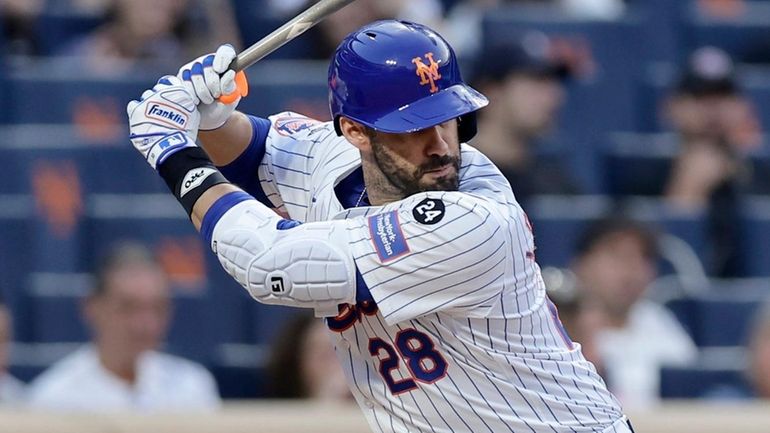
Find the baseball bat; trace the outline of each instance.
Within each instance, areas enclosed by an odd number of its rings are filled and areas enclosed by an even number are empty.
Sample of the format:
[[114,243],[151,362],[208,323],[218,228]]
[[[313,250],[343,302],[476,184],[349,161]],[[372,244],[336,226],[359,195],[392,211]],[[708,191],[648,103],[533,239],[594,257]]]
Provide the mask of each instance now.
[[246,96],[248,89],[245,74],[241,72],[277,49],[299,36],[329,15],[337,11],[356,0],[321,0],[316,3],[271,33],[238,54],[229,67],[237,72],[236,82],[237,88],[233,93],[219,97],[220,102],[227,104],[233,102],[240,96]]

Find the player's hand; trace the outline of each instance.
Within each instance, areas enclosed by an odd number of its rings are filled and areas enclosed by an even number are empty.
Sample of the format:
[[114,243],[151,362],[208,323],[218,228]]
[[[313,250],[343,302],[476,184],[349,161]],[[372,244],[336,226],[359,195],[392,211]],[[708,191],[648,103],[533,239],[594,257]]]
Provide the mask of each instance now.
[[207,130],[217,129],[225,123],[237,106],[240,100],[240,94],[232,103],[226,104],[219,101],[220,97],[235,92],[237,88],[236,79],[236,71],[227,68],[237,55],[234,48],[229,43],[219,47],[215,53],[204,55],[181,67],[177,75],[194,99],[201,114],[200,130]]
[[145,158],[150,165],[155,169],[170,155],[184,148],[197,146],[195,142],[197,136],[200,117],[193,98],[179,79],[174,76],[166,76],[161,78],[153,88],[144,92],[139,100],[129,101],[127,108],[130,130],[130,138],[134,146]]

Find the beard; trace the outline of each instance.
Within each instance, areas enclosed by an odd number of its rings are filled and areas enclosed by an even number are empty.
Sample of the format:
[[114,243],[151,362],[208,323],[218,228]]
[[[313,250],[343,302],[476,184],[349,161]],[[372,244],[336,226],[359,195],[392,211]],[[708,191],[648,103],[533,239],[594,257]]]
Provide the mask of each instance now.
[[[375,137],[371,137],[374,160],[385,177],[394,187],[401,191],[403,197],[426,191],[457,191],[459,187],[459,171],[461,164],[459,148],[456,156],[447,155],[441,156],[432,156],[430,160],[415,168],[404,167],[404,163],[399,163],[398,157]],[[423,180],[425,173],[441,168],[447,165],[454,166],[454,171],[444,176],[433,178],[429,177]]]

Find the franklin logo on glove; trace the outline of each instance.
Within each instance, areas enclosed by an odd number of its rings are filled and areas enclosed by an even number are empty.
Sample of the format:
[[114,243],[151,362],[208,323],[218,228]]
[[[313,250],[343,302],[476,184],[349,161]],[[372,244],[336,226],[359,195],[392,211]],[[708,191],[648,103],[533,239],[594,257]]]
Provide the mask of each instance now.
[[184,127],[187,122],[187,115],[176,110],[169,106],[165,105],[161,108],[161,104],[156,103],[149,106],[145,116],[167,123],[169,121],[173,122],[175,127],[176,126]]

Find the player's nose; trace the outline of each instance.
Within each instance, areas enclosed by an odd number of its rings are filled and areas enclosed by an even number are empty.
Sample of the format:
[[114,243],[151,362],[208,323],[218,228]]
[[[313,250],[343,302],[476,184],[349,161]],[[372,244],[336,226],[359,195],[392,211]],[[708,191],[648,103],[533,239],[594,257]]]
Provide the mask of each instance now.
[[443,156],[449,154],[449,144],[441,134],[441,126],[438,125],[424,129],[424,143],[426,156]]

